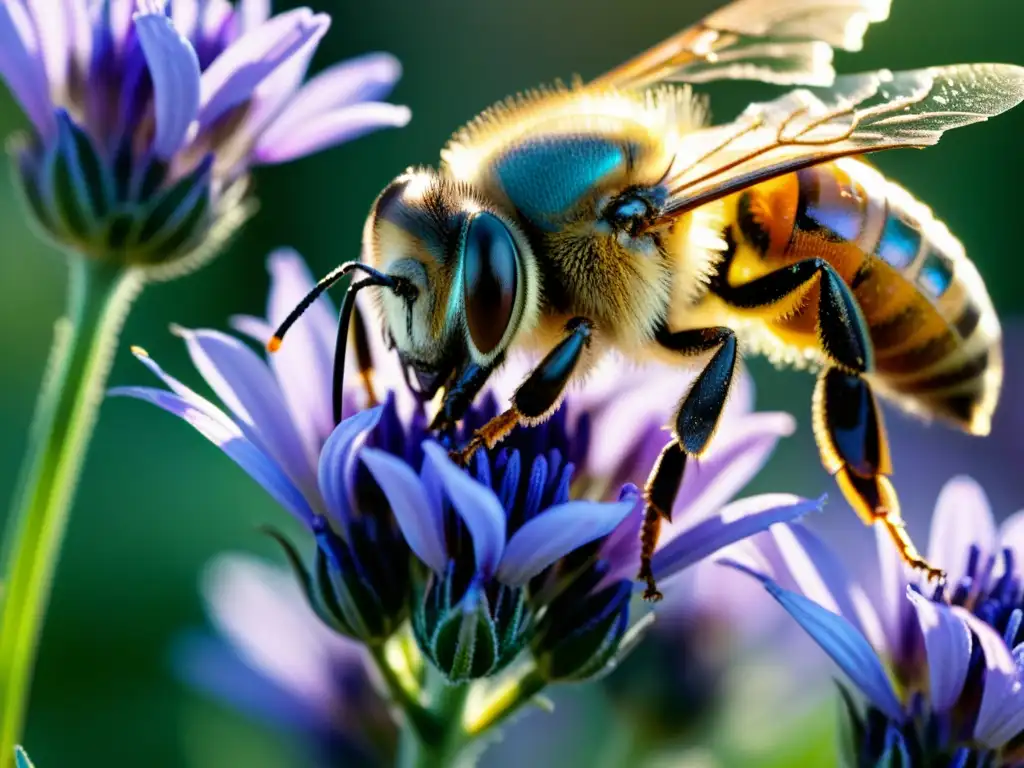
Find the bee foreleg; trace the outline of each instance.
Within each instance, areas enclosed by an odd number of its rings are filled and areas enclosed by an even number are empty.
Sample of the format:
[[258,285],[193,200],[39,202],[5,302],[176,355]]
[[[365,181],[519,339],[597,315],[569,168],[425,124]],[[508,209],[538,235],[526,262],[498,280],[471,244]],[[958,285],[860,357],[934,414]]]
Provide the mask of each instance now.
[[663,328],[656,333],[655,340],[665,348],[685,356],[693,356],[716,350],[679,404],[675,418],[672,441],[667,444],[651,472],[645,488],[646,507],[641,538],[641,565],[637,578],[647,582],[644,599],[657,600],[661,597],[651,565],[662,519],[671,520],[672,508],[683,478],[688,456],[698,456],[703,453],[712,439],[730,390],[737,362],[737,343],[734,331],[724,327],[688,330],[672,333]]
[[444,432],[452,430],[458,421],[462,419],[466,411],[486,383],[493,372],[504,361],[504,356],[500,355],[488,365],[480,365],[471,362],[459,371],[450,385],[446,386],[440,407],[430,426],[431,431]]
[[813,404],[813,426],[823,465],[835,478],[844,496],[866,525],[880,524],[885,527],[903,560],[913,567],[926,572],[929,578],[942,577],[942,571],[930,565],[919,553],[905,530],[896,493],[888,477],[892,469],[884,423],[874,395],[867,381],[859,375],[831,367],[821,372],[815,390]]
[[550,351],[517,389],[511,399],[511,407],[476,430],[472,438],[462,450],[458,452],[456,458],[465,464],[480,447],[491,448],[503,439],[519,424],[535,424],[545,421],[561,402],[570,379],[584,351],[589,344],[592,328],[591,322],[584,318],[574,318],[567,323],[565,337]]
[[773,310],[780,318],[801,305],[816,283],[820,286],[818,305],[818,335],[824,353],[838,365],[851,371],[862,372],[872,368],[872,350],[861,311],[850,289],[831,265],[822,258],[812,258],[789,265],[740,285],[733,285],[721,278],[713,284],[712,290],[732,307],[741,310]]

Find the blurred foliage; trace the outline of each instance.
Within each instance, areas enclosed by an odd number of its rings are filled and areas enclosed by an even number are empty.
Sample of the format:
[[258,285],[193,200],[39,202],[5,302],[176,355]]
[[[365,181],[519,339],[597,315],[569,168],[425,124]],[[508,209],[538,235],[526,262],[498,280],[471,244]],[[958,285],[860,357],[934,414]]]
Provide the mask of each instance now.
[[[108,764],[163,766],[288,765],[287,745],[269,733],[184,691],[170,675],[166,651],[174,632],[204,620],[195,587],[198,570],[211,555],[231,547],[277,556],[254,530],[260,522],[288,525],[283,512],[212,447],[176,421],[138,403],[114,400],[105,405],[72,520],[41,653],[26,743],[38,765],[64,768]],[[452,129],[498,98],[557,77],[594,76],[695,19],[717,4],[711,0],[520,0],[516,3],[445,0],[365,3],[309,0],[334,16],[334,25],[317,55],[315,66],[371,50],[390,50],[402,60],[406,72],[394,99],[413,107],[413,122],[405,130],[382,133],[287,166],[262,169],[255,180],[263,208],[229,252],[204,271],[176,283],[148,288],[128,323],[111,381],[119,384],[149,382],[146,372],[127,353],[128,343],[143,345],[169,369],[194,384],[181,343],[167,332],[168,323],[222,328],[233,312],[261,313],[267,283],[263,257],[275,246],[290,244],[304,253],[318,273],[357,255],[363,218],[376,192],[407,165],[432,162]],[[878,157],[877,166],[921,195],[966,243],[1004,316],[1024,309],[1019,287],[1022,271],[1014,238],[1024,109],[990,123],[954,133],[926,153],[904,152]],[[10,496],[55,319],[63,309],[65,270],[60,257],[35,238],[5,176],[0,179],[0,327],[7,328],[0,368],[0,492]],[[891,20],[870,32],[864,53],[838,56],[840,69],[902,68],[976,60],[1024,62],[1018,32],[1024,19],[1020,1],[895,0]],[[792,409],[802,424],[751,489],[816,493],[830,487],[817,461],[808,427],[811,377],[776,373],[754,363],[762,407]],[[781,749],[764,763],[743,759],[744,766],[829,765],[832,716],[802,724],[793,741],[795,752]],[[715,114],[725,119],[771,88],[733,84],[710,87]],[[548,739],[530,737],[533,767],[580,764],[581,754],[544,753]],[[25,126],[9,98],[0,95],[0,136]],[[822,524],[855,525],[836,503]],[[596,715],[586,721],[593,736],[605,721]],[[935,478],[932,499],[944,478]]]

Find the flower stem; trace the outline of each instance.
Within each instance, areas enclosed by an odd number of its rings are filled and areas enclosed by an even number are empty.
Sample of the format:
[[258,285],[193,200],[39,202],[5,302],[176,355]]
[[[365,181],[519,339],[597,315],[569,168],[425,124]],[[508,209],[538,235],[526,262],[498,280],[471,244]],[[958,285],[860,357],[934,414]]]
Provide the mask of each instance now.
[[3,565],[3,605],[0,611],[0,753],[3,765],[10,765],[22,730],[37,646],[69,510],[111,364],[116,341],[128,311],[143,282],[141,273],[70,257],[68,314],[56,322],[54,343],[36,410],[18,491],[8,520]]
[[398,765],[402,768],[452,768],[458,765],[459,756],[469,742],[463,729],[463,718],[466,700],[471,688],[470,684],[449,685],[435,669],[428,672],[432,675],[429,687],[429,710],[434,726],[431,732],[417,733],[407,725],[401,731]]
[[512,680],[489,699],[480,713],[476,715],[466,728],[467,737],[474,739],[495,727],[532,700],[545,688],[547,682],[536,667],[530,667],[524,674]]
[[413,691],[396,670],[388,656],[385,644],[374,644],[367,647],[379,670],[386,686],[394,702],[403,711],[409,727],[415,732],[417,738],[421,740],[431,740],[439,728],[433,714],[424,707],[419,700],[418,691]]

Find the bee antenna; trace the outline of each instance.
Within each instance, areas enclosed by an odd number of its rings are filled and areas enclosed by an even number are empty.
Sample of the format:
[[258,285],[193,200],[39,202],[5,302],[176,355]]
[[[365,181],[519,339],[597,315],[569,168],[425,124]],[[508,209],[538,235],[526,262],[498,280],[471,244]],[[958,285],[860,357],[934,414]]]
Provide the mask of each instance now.
[[[272,353],[280,349],[284,335],[301,316],[322,294],[346,275],[357,270],[366,273],[367,277],[351,284],[345,296],[340,312],[335,351],[332,395],[334,422],[341,423],[345,361],[349,332],[358,292],[364,288],[374,286],[387,288],[406,300],[413,300],[418,292],[416,288],[408,279],[388,275],[360,262],[349,262],[337,268],[320,280],[289,314],[274,333],[266,347]],[[369,350],[364,327],[357,327],[357,354],[360,358],[361,366],[369,361]],[[357,325],[363,325],[360,317]],[[372,399],[373,393],[367,392]]]
[[272,353],[279,350],[286,334],[294,324],[319,297],[349,273],[358,270],[368,273],[370,281],[363,281],[363,285],[373,284],[390,288],[400,294],[408,293],[412,286],[405,287],[403,280],[390,277],[369,266],[359,262],[348,262],[333,270],[317,282],[313,288],[294,308],[274,332],[267,344],[267,349]]

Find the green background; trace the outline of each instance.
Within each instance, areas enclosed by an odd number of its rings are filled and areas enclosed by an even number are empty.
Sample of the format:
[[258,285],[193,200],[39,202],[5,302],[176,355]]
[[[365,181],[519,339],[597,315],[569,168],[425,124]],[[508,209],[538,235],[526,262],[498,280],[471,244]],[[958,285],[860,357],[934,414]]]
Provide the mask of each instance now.
[[[79,766],[282,765],[286,747],[277,737],[186,692],[170,674],[166,650],[176,631],[203,622],[196,575],[211,556],[229,548],[272,553],[254,530],[259,522],[283,522],[284,514],[246,476],[183,424],[142,405],[120,400],[106,403],[85,469],[58,576],[40,658],[26,743],[40,768]],[[409,128],[379,134],[286,166],[260,169],[254,180],[263,208],[234,245],[211,266],[181,281],[148,287],[128,321],[112,376],[113,384],[152,383],[126,350],[129,343],[143,345],[168,369],[196,384],[180,343],[166,330],[171,321],[193,327],[223,327],[229,314],[262,312],[267,281],[263,258],[276,245],[294,245],[318,273],[357,255],[362,219],[379,188],[408,165],[432,163],[452,129],[506,94],[560,77],[596,75],[690,22],[717,5],[706,0],[527,0],[508,2],[461,0],[406,0],[351,3],[321,0],[315,6],[335,19],[315,61],[315,67],[373,49],[398,55],[406,70],[393,98],[414,110]],[[928,202],[967,245],[1005,318],[1021,310],[1020,186],[1024,109],[990,123],[953,133],[934,149],[879,156],[878,165]],[[5,176],[0,176],[0,435],[0,496],[10,495],[56,318],[64,307],[65,267],[59,255],[36,240]],[[1024,6],[1017,0],[896,0],[891,19],[870,32],[863,53],[838,55],[839,69],[904,68],[965,61],[1024,61],[1020,35]],[[785,443],[751,490],[783,490],[815,495],[832,487],[817,463],[807,423],[811,378],[754,364],[761,406],[791,410],[799,418],[799,432]],[[733,84],[710,87],[713,111],[726,118],[767,89]],[[944,478],[923,471],[909,515],[919,538],[926,532],[927,508]],[[987,468],[1003,514],[1021,481],[1001,479],[1015,468],[1019,457],[1005,457]],[[927,444],[954,466],[974,443],[944,442],[948,433],[935,429]],[[818,525],[839,527],[869,541],[837,501]],[[0,135],[26,125],[7,95],[0,96]],[[916,435],[917,428],[898,418],[893,431]],[[924,456],[897,456],[897,461],[921,462]]]

